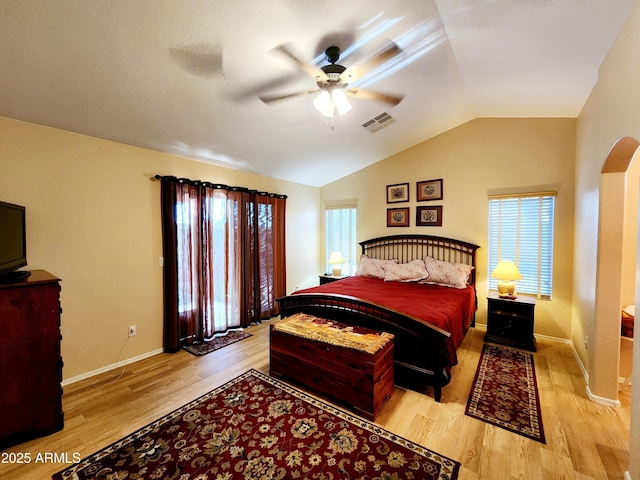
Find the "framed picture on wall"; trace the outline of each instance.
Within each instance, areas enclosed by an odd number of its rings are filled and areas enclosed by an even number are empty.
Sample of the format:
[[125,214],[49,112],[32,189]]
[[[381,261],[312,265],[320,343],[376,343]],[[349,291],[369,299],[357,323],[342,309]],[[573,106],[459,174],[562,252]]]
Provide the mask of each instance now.
[[409,200],[409,183],[400,183],[402,184],[387,185],[386,189],[387,195],[387,203],[408,202]]
[[442,226],[442,206],[422,206],[417,208],[416,215],[416,226]]
[[443,200],[443,179],[436,179],[425,181],[417,182],[417,201]]
[[405,208],[393,208],[387,209],[387,227],[409,227],[409,207]]

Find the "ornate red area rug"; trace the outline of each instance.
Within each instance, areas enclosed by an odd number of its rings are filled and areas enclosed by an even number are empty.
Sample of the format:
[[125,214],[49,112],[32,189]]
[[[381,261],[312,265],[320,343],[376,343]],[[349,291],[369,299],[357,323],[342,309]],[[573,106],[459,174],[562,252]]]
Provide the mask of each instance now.
[[485,343],[476,373],[474,383],[467,403],[466,414],[472,417],[546,444],[543,429],[533,355],[530,353]]
[[54,475],[52,479],[139,479],[242,480],[299,479],[337,480],[348,479],[457,479],[461,464],[387,431],[371,423],[312,397],[280,381],[252,369],[244,374],[115,443]]
[[203,342],[187,346],[183,346],[183,349],[196,356],[202,356],[229,345],[251,336],[251,334],[240,330],[230,330],[224,335],[217,336]]

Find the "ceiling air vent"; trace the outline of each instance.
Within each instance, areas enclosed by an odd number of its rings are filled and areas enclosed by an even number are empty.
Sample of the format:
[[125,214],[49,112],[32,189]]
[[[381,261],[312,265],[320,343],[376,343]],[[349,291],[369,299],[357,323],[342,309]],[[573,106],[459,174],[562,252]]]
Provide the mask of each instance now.
[[393,117],[392,117],[387,113],[385,112],[381,114],[366,122],[362,125],[365,129],[372,133],[376,132],[387,126],[395,121]]

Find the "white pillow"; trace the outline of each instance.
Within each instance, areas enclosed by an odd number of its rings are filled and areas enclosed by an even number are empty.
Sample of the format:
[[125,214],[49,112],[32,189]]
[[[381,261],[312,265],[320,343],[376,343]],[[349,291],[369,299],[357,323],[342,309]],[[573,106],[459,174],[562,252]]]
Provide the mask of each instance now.
[[623,312],[632,317],[635,317],[635,305],[629,305],[622,308]]
[[410,282],[423,280],[427,279],[428,275],[424,262],[420,260],[413,260],[408,263],[402,264],[390,264],[382,267],[385,274],[384,280],[387,281]]
[[429,277],[422,283],[434,283],[440,285],[458,288],[465,288],[473,267],[469,265],[441,261],[427,256],[424,261]]
[[360,262],[356,272],[356,276],[365,276],[383,279],[385,278],[385,273],[383,267],[399,263],[397,259],[386,260],[374,259],[364,254],[362,254],[360,258]]

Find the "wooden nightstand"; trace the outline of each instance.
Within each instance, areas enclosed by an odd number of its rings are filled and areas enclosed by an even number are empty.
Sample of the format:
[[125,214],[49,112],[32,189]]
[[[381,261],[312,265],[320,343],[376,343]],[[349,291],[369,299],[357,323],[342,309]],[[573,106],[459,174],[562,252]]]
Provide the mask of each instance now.
[[319,276],[319,281],[320,285],[321,285],[339,280],[346,278],[348,277],[346,276],[336,276],[324,274],[320,275]]
[[484,341],[491,342],[528,350],[536,352],[536,341],[534,335],[535,299],[528,297],[519,297],[515,299],[502,299],[493,293],[488,296],[487,319],[487,330]]

